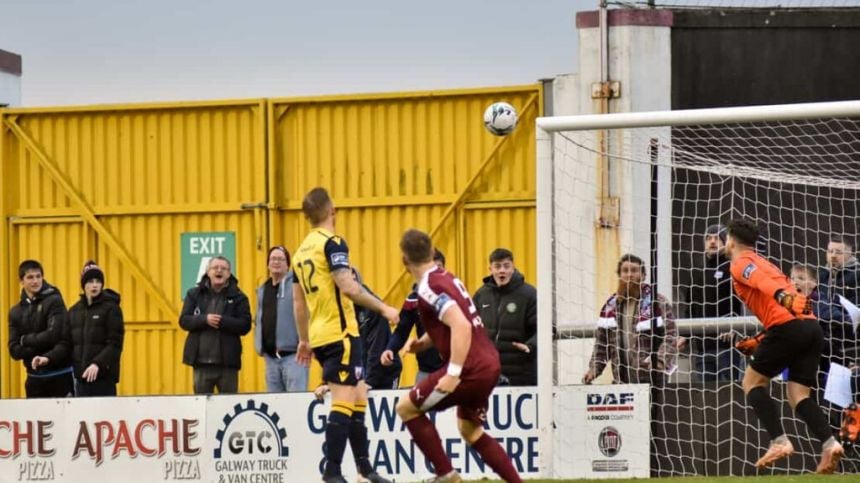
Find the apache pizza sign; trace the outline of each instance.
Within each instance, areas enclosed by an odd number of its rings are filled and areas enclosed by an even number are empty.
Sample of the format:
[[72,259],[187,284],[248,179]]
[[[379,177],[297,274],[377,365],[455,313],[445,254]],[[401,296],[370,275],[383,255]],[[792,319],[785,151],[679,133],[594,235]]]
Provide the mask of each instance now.
[[[263,483],[318,481],[324,461],[325,422],[329,404],[316,401],[311,393],[210,396],[89,398],[46,400],[0,400],[0,483],[34,481],[143,483],[189,481],[228,483],[236,481]],[[378,471],[394,479],[410,481],[432,476],[432,470],[393,409],[406,391],[379,391],[369,401],[367,417],[370,456]],[[537,418],[537,393],[535,388],[499,388],[492,396],[485,426],[507,451],[519,473],[527,477],[537,477],[540,466]],[[438,427],[443,445],[455,467],[467,478],[492,477],[492,471],[461,439],[456,428],[455,410],[431,414]],[[615,451],[622,442],[609,433],[602,436],[603,451]],[[351,481],[355,478],[353,465],[344,464],[345,477]],[[348,448],[343,461],[353,461]]]

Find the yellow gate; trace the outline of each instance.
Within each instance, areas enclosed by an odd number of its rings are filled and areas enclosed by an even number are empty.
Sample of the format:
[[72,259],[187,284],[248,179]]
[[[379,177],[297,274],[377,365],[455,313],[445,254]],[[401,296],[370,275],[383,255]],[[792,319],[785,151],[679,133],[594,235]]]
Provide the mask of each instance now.
[[[2,118],[2,212],[6,215],[2,230],[3,314],[17,301],[17,263],[30,257],[43,261],[47,280],[60,288],[68,306],[75,302],[80,292],[79,273],[85,259],[95,258],[106,270],[106,285],[122,293],[126,328],[120,389],[121,394],[165,394],[190,392],[190,371],[180,363],[185,334],[178,327],[178,315],[181,308],[179,241],[182,232],[229,231],[236,232],[236,274],[245,289],[263,279],[265,268],[265,224],[260,214],[242,208],[266,202],[265,101],[200,103],[73,109],[34,109],[6,110]],[[3,397],[23,395],[23,372],[20,363],[4,355],[0,360]],[[255,390],[261,385],[261,366],[250,350],[245,351],[240,389]],[[2,323],[2,346],[6,347],[8,323]]]
[[[502,245],[514,250],[517,264],[529,281],[536,281],[535,219],[534,121],[542,107],[541,88],[538,84],[517,87],[380,95],[70,108],[0,110],[0,210],[5,220],[0,226],[0,309],[5,316],[18,297],[17,263],[29,257],[42,260],[48,281],[60,288],[69,307],[80,294],[79,273],[84,260],[94,258],[105,268],[108,286],[122,293],[126,330],[119,394],[190,394],[190,371],[180,363],[185,334],[176,323],[181,305],[179,239],[184,232],[233,231],[236,237],[235,275],[256,309],[255,289],[266,277],[266,249],[273,244],[284,244],[293,251],[309,228],[300,213],[302,195],[315,185],[328,187],[338,207],[338,231],[349,241],[354,261],[370,287],[398,307],[410,285],[400,263],[397,241],[408,226],[428,230],[449,259],[449,266],[474,292],[487,272],[487,255],[491,249]],[[498,99],[512,103],[520,113],[520,127],[502,139],[488,134],[480,121],[485,107]],[[254,354],[251,335],[245,337],[240,391],[263,391],[263,361]],[[0,397],[22,396],[24,369],[5,352],[0,359]],[[8,323],[0,323],[0,345],[7,347]]]
[[[337,211],[337,230],[349,243],[352,262],[360,269],[367,284],[390,304],[399,307],[411,284],[401,263],[398,246],[400,236],[409,226],[429,231],[448,259],[448,268],[459,275],[473,293],[487,273],[489,251],[498,246],[510,247],[529,281],[536,280],[534,124],[542,105],[540,85],[517,87],[383,95],[271,100],[270,105],[270,183],[276,215],[271,218],[273,238],[295,248],[309,229],[301,213],[301,197],[314,186],[326,186],[334,198]],[[482,122],[484,109],[498,99],[511,103],[520,114],[520,126],[508,137],[495,137],[486,131]],[[403,371],[407,380],[415,371],[413,359]]]

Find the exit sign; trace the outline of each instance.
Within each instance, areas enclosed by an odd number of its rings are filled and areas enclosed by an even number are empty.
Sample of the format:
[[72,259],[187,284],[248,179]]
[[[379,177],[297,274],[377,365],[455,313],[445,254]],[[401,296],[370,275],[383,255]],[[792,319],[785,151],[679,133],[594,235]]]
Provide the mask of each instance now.
[[181,298],[184,298],[188,290],[196,285],[206,272],[209,262],[213,257],[222,256],[228,259],[231,264],[231,273],[236,274],[236,255],[235,232],[191,232],[181,234],[180,247],[181,273]]

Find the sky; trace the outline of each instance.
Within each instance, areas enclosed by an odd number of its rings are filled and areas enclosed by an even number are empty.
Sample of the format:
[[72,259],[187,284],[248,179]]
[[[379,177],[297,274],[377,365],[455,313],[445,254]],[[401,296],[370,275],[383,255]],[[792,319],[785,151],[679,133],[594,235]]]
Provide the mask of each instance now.
[[384,92],[524,84],[565,73],[577,72],[576,11],[595,9],[598,0],[373,0],[357,1],[329,0],[309,1],[265,0],[0,0],[0,48],[23,56],[22,96],[24,106],[41,106],[290,96],[339,93]]

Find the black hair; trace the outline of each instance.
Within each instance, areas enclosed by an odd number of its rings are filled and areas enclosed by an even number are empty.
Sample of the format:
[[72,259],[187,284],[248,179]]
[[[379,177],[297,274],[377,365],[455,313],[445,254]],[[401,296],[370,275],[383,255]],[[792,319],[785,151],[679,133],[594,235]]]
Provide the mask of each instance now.
[[513,256],[512,252],[508,249],[504,248],[497,248],[492,251],[489,257],[489,261],[491,264],[495,262],[499,262],[504,260],[509,259],[513,262]]
[[750,247],[755,247],[756,243],[759,238],[759,231],[755,223],[746,219],[732,219],[726,226],[727,235],[731,237],[741,244]]
[[617,263],[616,274],[620,276],[621,267],[625,262],[629,262],[634,263],[640,265],[643,276],[645,275],[646,269],[645,264],[643,259],[633,254],[628,253],[623,255]]
[[31,260],[25,260],[21,262],[18,268],[18,272],[19,280],[23,280],[28,271],[37,271],[44,276],[44,271],[42,265],[38,261],[30,259]]

